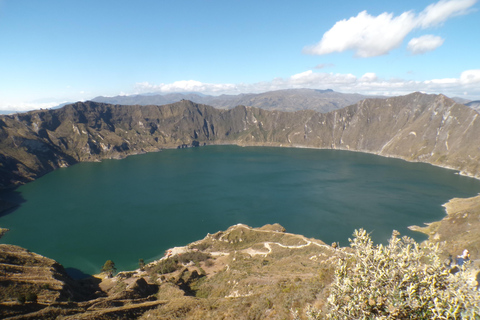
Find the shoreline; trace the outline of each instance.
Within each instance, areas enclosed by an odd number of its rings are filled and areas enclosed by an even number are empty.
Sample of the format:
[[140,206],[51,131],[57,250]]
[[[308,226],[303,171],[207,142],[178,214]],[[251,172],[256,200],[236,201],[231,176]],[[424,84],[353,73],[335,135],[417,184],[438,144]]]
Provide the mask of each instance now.
[[[286,145],[278,143],[256,144],[258,143],[234,143],[223,141],[219,141],[208,144],[199,146],[201,147],[206,146],[227,146],[250,147],[264,147],[301,149],[324,150],[334,150],[354,152],[369,154],[386,158],[390,158],[402,160],[411,163],[423,163],[444,169],[453,170],[455,173],[463,176],[480,180],[480,177],[472,175],[451,167],[434,164],[424,161],[418,161],[406,159],[400,156],[379,154],[379,153],[363,150],[355,150],[343,148],[326,148],[298,145]],[[473,198],[473,199],[478,197],[476,196],[468,198],[460,198],[454,197],[442,205],[445,209],[445,215],[440,220],[423,222],[425,226],[407,226],[412,231],[424,234],[429,238],[424,241],[431,241],[436,239],[431,234],[431,227],[446,221],[451,213],[451,207],[446,206],[456,199],[462,199],[466,201]],[[131,156],[149,153],[152,152],[160,152],[163,150],[173,150],[178,149],[178,146],[171,145],[169,146],[146,152],[143,149],[141,152],[128,154],[124,155],[124,157],[111,157],[102,159],[98,159],[94,161],[84,161],[87,162],[100,162],[104,160],[120,160]],[[5,232],[9,229],[0,229],[0,238]],[[14,207],[10,207],[5,210],[11,210]],[[477,201],[480,205],[480,196]],[[0,209],[0,214],[5,211]],[[196,147],[188,147],[192,149]]]
[[448,252],[454,256],[458,255],[465,249],[469,250],[474,260],[480,258],[480,235],[477,231],[480,227],[480,193],[479,195],[467,198],[452,198],[446,203],[442,205],[445,209],[446,215],[442,220],[429,223],[425,223],[425,226],[409,226],[410,230],[426,234],[428,237],[427,241],[439,244]]

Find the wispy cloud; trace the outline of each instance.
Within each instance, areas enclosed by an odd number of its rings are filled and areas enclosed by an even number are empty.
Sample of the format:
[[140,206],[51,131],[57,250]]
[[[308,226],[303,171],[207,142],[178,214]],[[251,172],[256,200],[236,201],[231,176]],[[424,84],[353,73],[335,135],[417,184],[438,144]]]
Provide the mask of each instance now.
[[331,63],[322,63],[324,64],[319,64],[314,67],[316,69],[323,69],[328,68],[336,66],[335,65]]
[[192,80],[181,80],[183,81],[178,81],[168,84],[164,84],[164,83],[156,85],[148,82],[143,82],[135,84],[135,89],[138,93],[153,92],[162,92],[166,93],[177,92],[207,92],[211,94],[220,94],[226,92],[237,91],[238,86],[242,85],[226,84],[221,84],[203,83],[198,81]]
[[452,17],[468,14],[470,12],[471,8],[478,0],[442,0],[438,2],[430,5],[423,11],[419,15],[417,21],[418,25],[422,28],[427,28],[437,26],[443,23],[447,20]]
[[392,50],[400,46],[408,34],[416,29],[424,29],[440,25],[450,18],[456,16],[467,14],[472,6],[478,1],[476,0],[442,0],[434,4],[430,5],[417,15],[412,11],[405,12],[398,16],[395,16],[391,13],[383,13],[377,16],[373,16],[364,11],[360,12],[357,16],[339,21],[329,30],[325,32],[320,42],[312,46],[305,47],[303,52],[308,54],[321,55],[337,52],[341,52],[349,50],[353,50],[356,56],[365,58],[388,54]]
[[407,46],[407,50],[409,50],[412,54],[416,55],[419,54],[423,54],[427,52],[432,51],[439,47],[444,43],[444,39],[438,36],[430,35],[425,35],[418,38],[414,38],[410,40]]

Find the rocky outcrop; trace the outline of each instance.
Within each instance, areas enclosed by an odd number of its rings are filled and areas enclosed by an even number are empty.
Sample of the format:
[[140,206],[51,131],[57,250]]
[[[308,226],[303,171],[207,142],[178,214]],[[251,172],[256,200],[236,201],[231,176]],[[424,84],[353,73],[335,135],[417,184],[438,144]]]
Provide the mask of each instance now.
[[[366,152],[453,168],[471,176],[480,177],[480,157],[478,113],[443,96],[415,93],[407,96],[385,99],[369,99],[343,109],[324,114],[309,110],[291,113],[240,106],[230,110],[220,110],[186,101],[164,106],[119,106],[90,102],[73,104],[57,110],[44,110],[8,116],[0,116],[0,187],[5,188],[25,183],[59,167],[71,165],[80,161],[97,161],[107,158],[121,158],[129,155],[185,145],[224,144],[287,146],[338,149]],[[324,303],[324,289],[331,279],[336,250],[320,241],[286,233],[280,225],[272,225],[257,229],[239,225],[212,235],[187,247],[182,253],[202,251],[214,258],[199,262],[191,261],[172,273],[161,274],[155,264],[127,275],[80,284],[73,282],[56,262],[14,246],[0,245],[0,278],[2,298],[0,313],[2,317],[17,316],[24,319],[55,318],[61,316],[67,319],[113,319],[145,316],[172,318],[185,316],[196,318],[244,314],[251,318],[289,317],[291,310],[315,303]],[[453,200],[447,205],[448,217],[422,230],[430,235],[430,240],[444,242],[454,254],[460,248],[467,248],[477,256],[480,252],[477,234],[480,211],[480,197],[463,200]],[[35,293],[36,301],[23,304],[16,301],[19,294],[25,295]]]
[[10,230],[6,228],[0,228],[0,238],[7,232]]
[[219,110],[209,106],[196,104],[186,100],[169,105],[159,106],[122,106],[91,102],[71,104],[56,110],[44,110],[0,117],[0,187],[7,188],[28,182],[52,170],[82,161],[97,161],[107,158],[122,158],[129,155],[182,146],[218,144],[260,145],[340,149],[373,153],[384,156],[402,158],[407,160],[424,162],[459,170],[468,175],[480,177],[480,148],[478,140],[480,125],[477,112],[442,95],[429,95],[414,93],[406,96],[384,99],[368,99],[351,106],[328,113],[320,113],[310,110],[291,112],[269,111],[257,108],[240,106],[230,110]]
[[475,100],[477,101],[471,101],[467,103],[465,103],[465,105],[473,109],[478,112],[480,111],[480,100]]
[[35,312],[49,305],[65,302],[69,300],[83,300],[91,296],[95,289],[88,285],[81,285],[70,278],[67,274],[62,266],[53,260],[31,252],[19,246],[0,244],[0,316],[4,318],[26,312]]

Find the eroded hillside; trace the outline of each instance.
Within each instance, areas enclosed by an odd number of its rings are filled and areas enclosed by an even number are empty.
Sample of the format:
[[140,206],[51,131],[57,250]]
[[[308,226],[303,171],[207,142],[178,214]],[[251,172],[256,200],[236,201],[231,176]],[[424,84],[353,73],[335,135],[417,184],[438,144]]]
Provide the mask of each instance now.
[[[327,286],[333,278],[334,265],[333,260],[346,254],[318,240],[284,232],[284,228],[276,224],[257,228],[240,225],[232,226],[228,230],[217,232],[187,246],[174,248],[166,253],[165,257],[133,271],[121,272],[111,278],[103,274],[76,283],[63,272],[61,267],[53,261],[14,246],[2,245],[1,249],[8,257],[0,266],[4,266],[4,280],[0,282],[5,289],[1,298],[0,313],[3,317],[23,315],[21,319],[125,319],[141,317],[145,319],[183,319],[187,318],[204,319],[288,319],[296,309],[302,312],[309,304],[319,308],[325,303]],[[18,302],[21,294],[35,294],[36,301]]]
[[[96,161],[169,148],[215,144],[262,145],[339,149],[367,152],[380,155],[430,163],[459,170],[468,175],[480,177],[480,157],[478,113],[443,96],[415,93],[406,96],[386,99],[368,99],[343,109],[323,114],[308,110],[290,113],[240,106],[230,110],[220,110],[186,101],[164,106],[119,106],[90,102],[72,104],[57,110],[45,110],[0,117],[0,188],[7,188],[28,182],[57,168],[83,161]],[[250,318],[292,318],[296,309],[304,313],[309,304],[320,308],[325,301],[325,289],[331,280],[333,269],[332,259],[346,249],[337,250],[317,240],[286,234],[278,226],[256,229],[240,225],[207,237],[186,247],[173,250],[171,257],[148,265],[141,270],[121,273],[114,278],[101,277],[81,284],[81,291],[72,291],[78,284],[72,283],[54,261],[42,259],[18,248],[7,246],[1,256],[9,257],[11,252],[32,260],[13,259],[2,262],[4,269],[2,285],[11,292],[35,292],[38,301],[20,304],[13,295],[6,295],[1,306],[3,315],[14,316],[26,313],[21,319],[31,319],[63,317],[67,319],[108,319],[144,317],[185,318],[238,318],[238,314]],[[439,242],[455,255],[460,248],[469,248],[478,261],[480,238],[476,221],[480,218],[479,197],[451,202],[446,206],[450,214],[440,222],[418,230],[430,234],[430,241]],[[0,203],[7,208],[11,204]]]
[[351,106],[328,113],[319,113],[309,110],[291,112],[269,111],[257,108],[240,106],[230,110],[220,110],[186,101],[164,106],[121,106],[90,102],[72,104],[57,110],[45,110],[0,117],[0,187],[7,188],[30,181],[52,170],[82,161],[97,161],[107,158],[121,158],[129,155],[182,146],[213,144],[263,145],[341,149],[366,152],[409,160],[426,162],[459,170],[466,174],[479,177],[480,173],[480,151],[478,139],[480,128],[477,112],[442,95],[429,95],[414,93],[406,96],[384,99],[368,99]]

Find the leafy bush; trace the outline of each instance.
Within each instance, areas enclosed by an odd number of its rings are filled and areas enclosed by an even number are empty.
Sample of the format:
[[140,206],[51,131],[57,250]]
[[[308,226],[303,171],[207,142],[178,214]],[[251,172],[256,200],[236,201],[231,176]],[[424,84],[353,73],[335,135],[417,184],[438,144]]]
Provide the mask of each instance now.
[[374,245],[370,237],[364,229],[354,231],[354,240],[349,239],[354,254],[346,252],[343,258],[339,259],[328,301],[327,319],[475,319],[480,316],[480,308],[478,304],[480,300],[480,294],[469,282],[469,274],[465,269],[468,265],[462,267],[461,271],[454,275],[442,262],[438,245],[428,243],[421,246],[409,237],[398,238],[398,234],[395,230],[387,246]]
[[177,270],[179,266],[178,265],[178,261],[175,257],[174,257],[166,259],[160,260],[158,264],[156,265],[154,269],[157,273],[161,274],[165,274],[173,272]]

